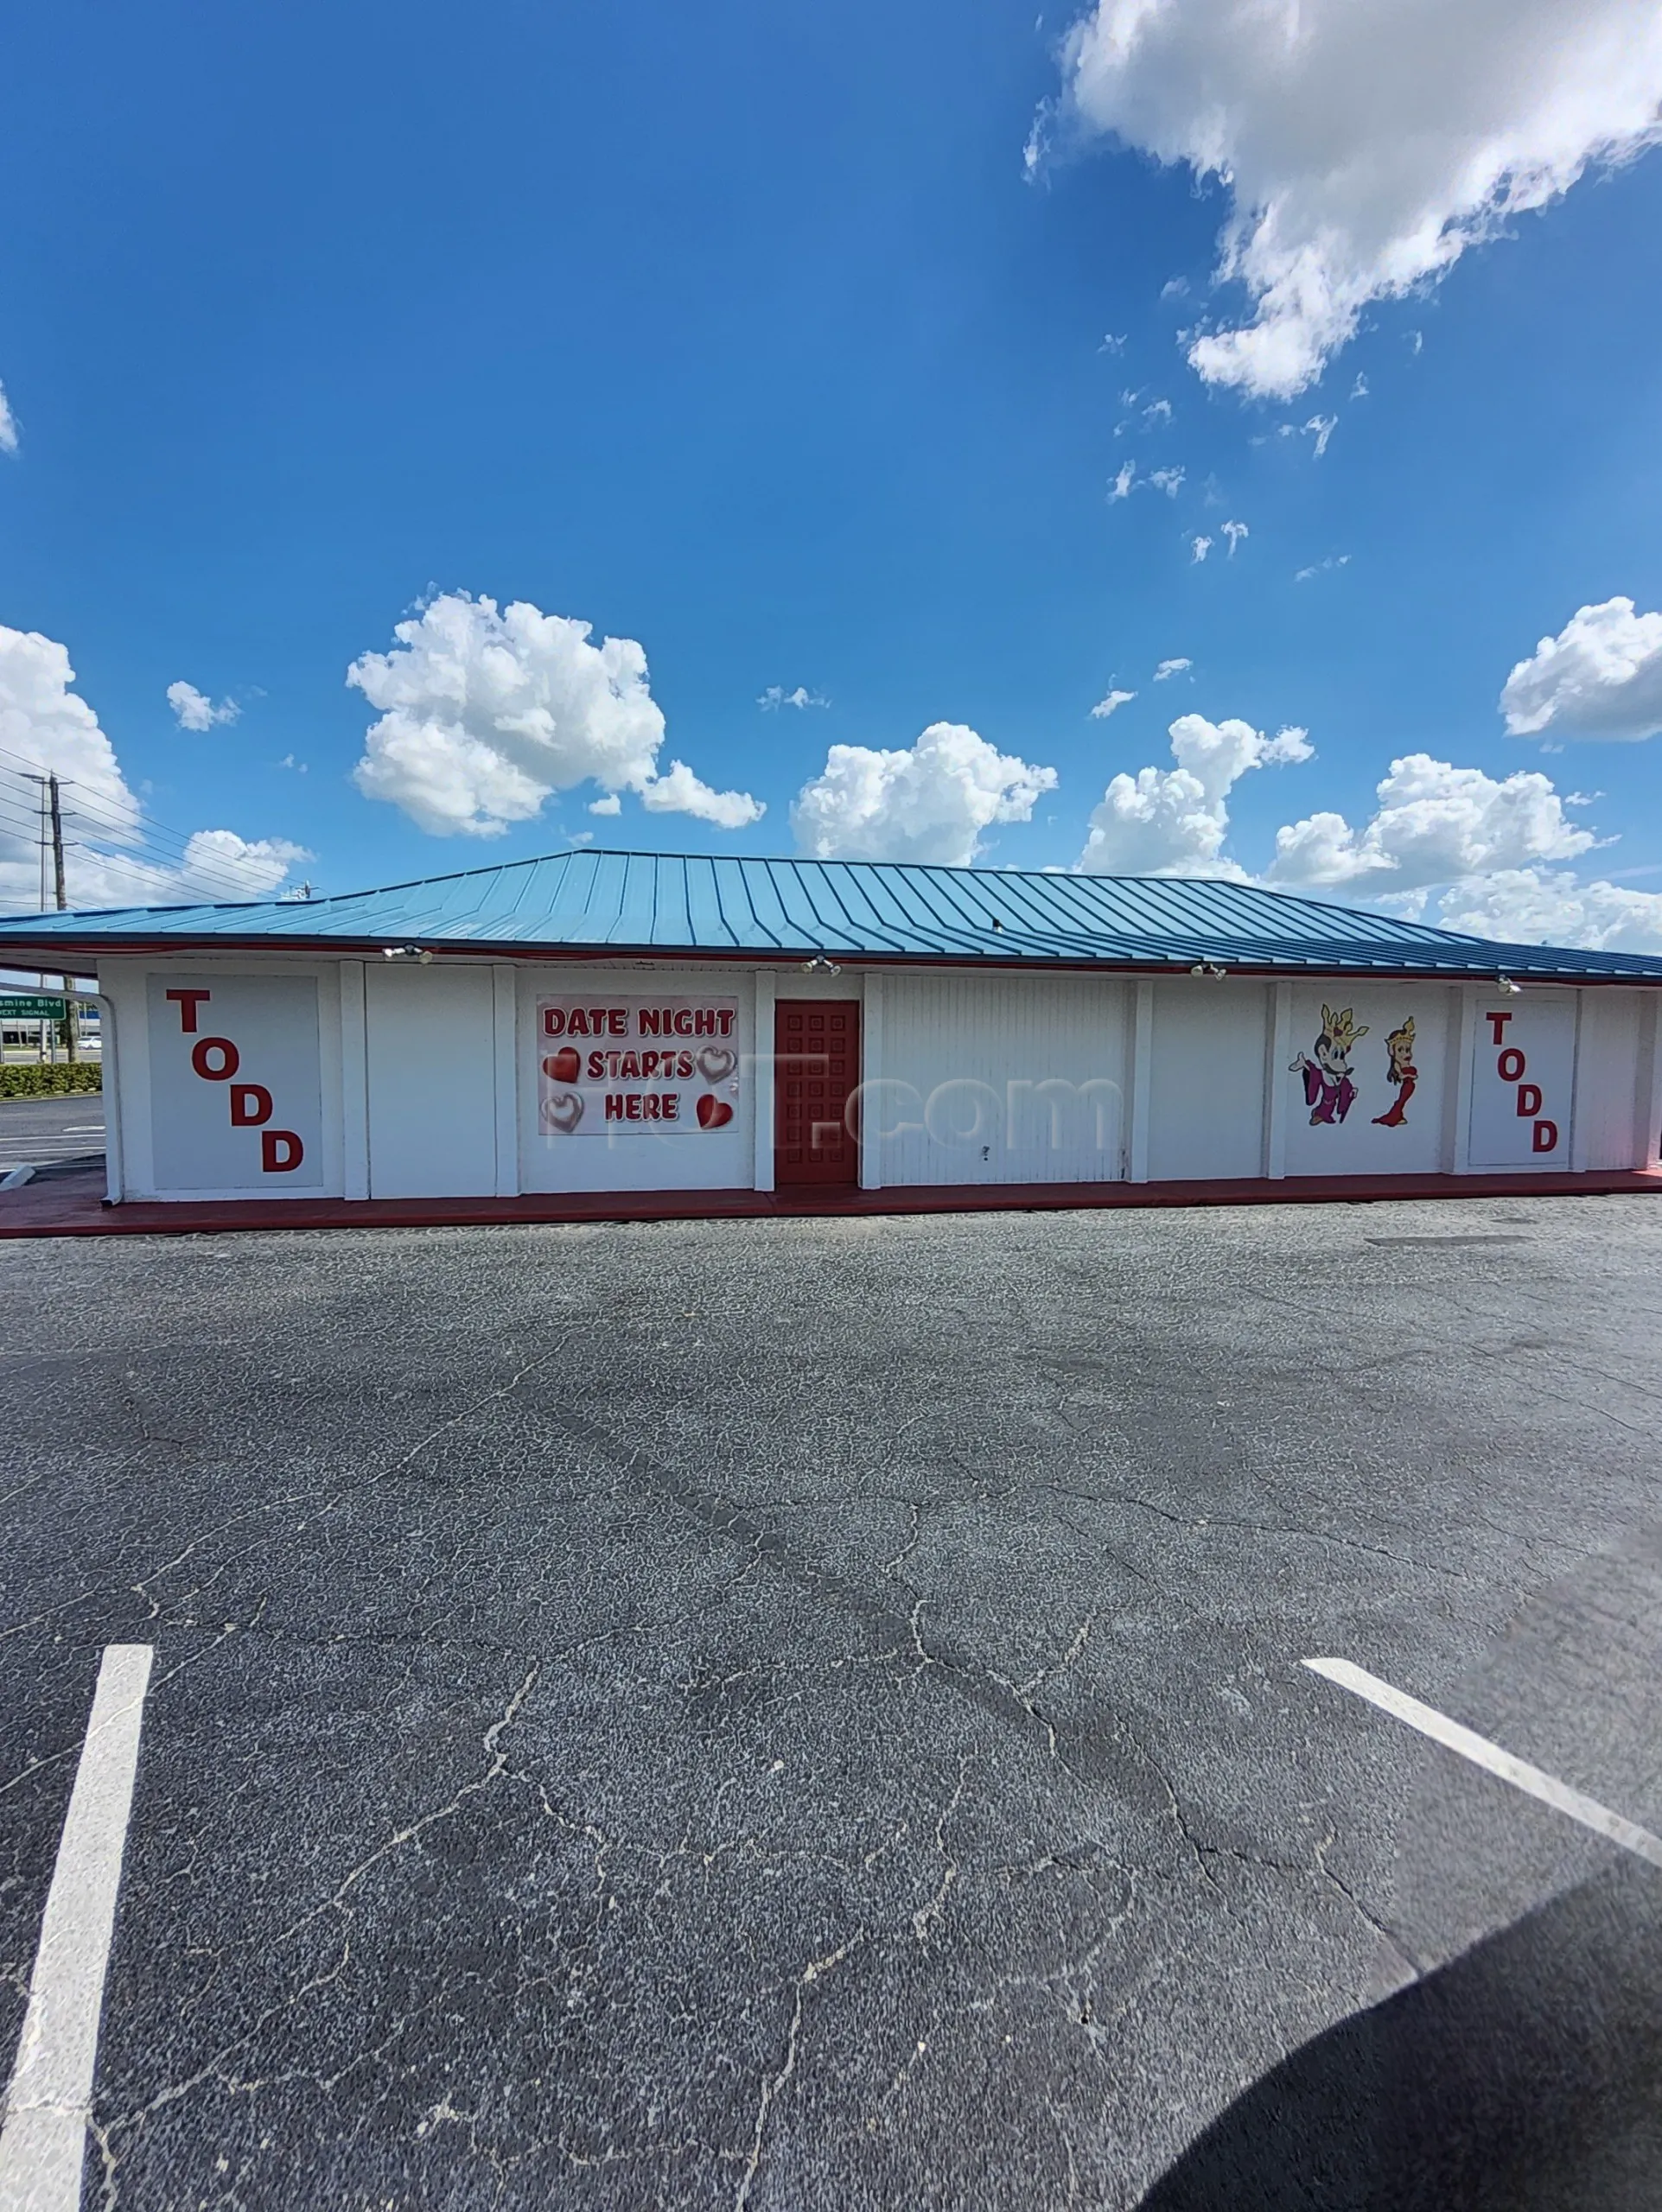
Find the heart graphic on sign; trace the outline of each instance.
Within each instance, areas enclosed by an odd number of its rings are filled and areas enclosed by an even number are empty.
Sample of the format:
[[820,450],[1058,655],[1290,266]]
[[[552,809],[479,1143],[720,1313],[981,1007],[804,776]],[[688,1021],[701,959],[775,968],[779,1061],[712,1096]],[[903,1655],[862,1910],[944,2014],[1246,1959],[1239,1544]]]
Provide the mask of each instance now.
[[721,1128],[732,1120],[734,1109],[730,1104],[707,1093],[699,1096],[697,1104],[697,1118],[701,1128],[706,1129]]
[[697,1053],[697,1066],[705,1078],[712,1084],[719,1082],[732,1073],[736,1066],[736,1056],[730,1049],[718,1046],[704,1046]]
[[571,1134],[580,1123],[584,1109],[584,1101],[581,1095],[573,1091],[557,1092],[545,1102],[544,1114],[545,1124],[562,1134]]
[[576,1048],[567,1046],[543,1060],[543,1071],[551,1080],[565,1085],[577,1082],[581,1071],[581,1057]]

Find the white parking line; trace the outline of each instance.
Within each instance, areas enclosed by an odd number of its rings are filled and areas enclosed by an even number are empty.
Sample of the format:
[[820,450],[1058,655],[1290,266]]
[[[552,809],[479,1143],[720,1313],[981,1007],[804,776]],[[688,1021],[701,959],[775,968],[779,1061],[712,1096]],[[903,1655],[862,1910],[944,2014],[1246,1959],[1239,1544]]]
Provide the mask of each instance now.
[[47,1902],[0,2143],[0,2212],[78,2212],[104,1986],[137,1762],[143,1704],[154,1655],[150,1646],[114,1645],[105,1649]]
[[1565,1783],[1351,1662],[1340,1658],[1319,1657],[1305,1659],[1304,1665],[1592,1831],[1662,1869],[1662,1840]]

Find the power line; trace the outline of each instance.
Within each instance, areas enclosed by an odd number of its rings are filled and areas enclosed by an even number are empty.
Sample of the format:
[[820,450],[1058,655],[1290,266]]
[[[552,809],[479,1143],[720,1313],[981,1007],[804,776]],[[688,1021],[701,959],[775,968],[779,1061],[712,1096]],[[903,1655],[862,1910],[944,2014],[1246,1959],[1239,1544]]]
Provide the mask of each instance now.
[[[118,862],[123,857],[174,874],[186,874],[192,884],[219,889],[239,902],[269,895],[254,889],[227,864],[190,851],[190,840],[136,808],[136,818],[151,834],[134,836],[134,825],[85,800],[67,799],[64,812],[89,824],[96,836],[102,824],[108,842],[125,850],[103,855],[84,841],[70,840],[92,857]],[[10,813],[15,833],[26,835],[33,843],[41,834],[28,794],[22,795],[32,810],[23,818],[14,806]],[[0,775],[19,776],[19,771],[0,769]],[[22,758],[0,748],[7,760]]]
[[[143,842],[135,833],[139,824],[144,824],[156,834],[151,842],[165,845],[169,843],[182,850],[188,840],[145,815],[136,804],[131,817],[122,817],[84,797],[73,803],[73,810],[94,824],[100,825],[112,836]],[[0,772],[21,778],[31,772],[0,769]],[[66,788],[83,789],[79,784],[66,783]],[[7,753],[3,757],[15,760],[22,757]]]
[[[118,869],[125,865],[136,870],[150,870],[162,876],[184,880],[139,888],[139,895],[130,903],[143,903],[143,891],[180,893],[188,896],[187,887],[223,891],[226,897],[239,901],[262,896],[224,867],[201,859],[175,861],[140,843],[108,852],[82,839],[67,838],[66,848],[80,851],[91,861]],[[39,820],[0,805],[0,819],[14,836],[33,847],[41,844]]]
[[[135,800],[133,818],[150,833],[150,842],[164,849],[170,846],[182,861],[191,837],[161,822]],[[80,813],[95,824],[102,823],[112,838],[127,838],[132,836],[133,823],[118,817],[86,799],[71,802],[70,811]],[[232,886],[246,897],[246,887],[221,867],[216,870],[212,863],[193,863],[192,872],[207,880],[211,875],[222,883]],[[27,773],[38,772],[34,763],[1,746],[0,758],[18,762]],[[65,788],[84,789],[71,779],[65,779]]]

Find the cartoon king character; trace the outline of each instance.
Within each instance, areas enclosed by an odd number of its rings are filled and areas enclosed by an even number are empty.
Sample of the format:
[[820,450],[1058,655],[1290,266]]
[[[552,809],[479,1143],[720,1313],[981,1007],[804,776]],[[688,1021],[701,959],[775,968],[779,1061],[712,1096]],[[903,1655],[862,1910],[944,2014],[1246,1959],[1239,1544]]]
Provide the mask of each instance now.
[[1336,1012],[1323,1005],[1321,1012],[1322,1028],[1315,1043],[1314,1056],[1302,1054],[1290,1065],[1290,1071],[1302,1073],[1306,1103],[1310,1108],[1309,1124],[1334,1126],[1344,1122],[1358,1094],[1351,1075],[1351,1053],[1358,1039],[1368,1033],[1367,1026],[1354,1027],[1353,1008]]
[[1417,1086],[1417,1071],[1413,1063],[1415,1029],[1414,1019],[1410,1015],[1400,1027],[1388,1033],[1386,1040],[1388,1056],[1387,1081],[1398,1088],[1398,1094],[1388,1111],[1373,1118],[1377,1125],[1395,1128],[1404,1125],[1406,1109]]

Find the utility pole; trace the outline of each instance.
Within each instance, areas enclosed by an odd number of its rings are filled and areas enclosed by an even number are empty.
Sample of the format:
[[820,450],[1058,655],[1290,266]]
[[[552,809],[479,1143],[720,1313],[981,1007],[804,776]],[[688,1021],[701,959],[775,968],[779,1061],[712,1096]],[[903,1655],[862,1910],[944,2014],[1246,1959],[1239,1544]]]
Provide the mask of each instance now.
[[[52,855],[56,909],[60,912],[67,910],[60,779],[54,772],[43,777],[36,773],[31,778],[45,786]],[[64,1039],[67,1061],[75,1063],[79,1057],[78,1014],[73,995],[74,985],[72,978],[66,974],[61,979],[65,997]],[[41,869],[44,875],[44,839]]]

